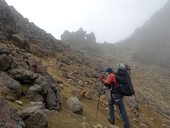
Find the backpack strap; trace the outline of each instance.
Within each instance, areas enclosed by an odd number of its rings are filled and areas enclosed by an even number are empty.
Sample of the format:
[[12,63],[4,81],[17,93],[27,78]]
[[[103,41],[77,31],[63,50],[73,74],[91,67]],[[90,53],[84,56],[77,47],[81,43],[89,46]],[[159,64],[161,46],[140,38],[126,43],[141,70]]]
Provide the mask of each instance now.
[[120,84],[119,86],[118,82],[114,82],[111,86],[111,93],[116,94],[120,94]]

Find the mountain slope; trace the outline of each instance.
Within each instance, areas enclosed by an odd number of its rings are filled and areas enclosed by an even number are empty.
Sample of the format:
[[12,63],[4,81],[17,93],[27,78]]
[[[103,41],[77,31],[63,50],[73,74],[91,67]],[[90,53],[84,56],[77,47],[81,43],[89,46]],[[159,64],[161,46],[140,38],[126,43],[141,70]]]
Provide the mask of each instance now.
[[36,52],[35,47],[40,49],[44,49],[46,51],[53,51],[60,50],[60,51],[66,47],[61,41],[55,39],[52,35],[47,33],[43,30],[35,25],[34,23],[30,23],[28,19],[23,17],[20,13],[18,13],[16,9],[14,7],[10,6],[8,6],[6,2],[4,0],[0,0],[0,34],[1,38],[7,38],[7,40],[11,40],[16,46],[26,49],[31,52]]
[[155,64],[168,68],[170,68],[170,24],[170,14],[169,16],[170,8],[170,1],[168,1],[164,8],[154,14],[142,27],[137,29],[131,37],[123,41],[122,43],[133,50],[133,55],[132,55],[134,59],[144,63],[151,64]]
[[[160,85],[169,84],[169,76],[165,73],[163,77],[159,78],[161,74],[157,70],[159,68],[141,64],[128,58],[132,56],[129,53],[127,57],[127,51],[120,52],[120,46],[109,44],[97,44],[93,33],[87,34],[82,38],[78,37],[74,37],[74,41],[69,39],[61,41],[55,39],[44,31],[45,30],[40,29],[21,16],[13,7],[9,7],[3,0],[0,0],[0,32],[0,56],[1,68],[5,70],[1,70],[2,74],[0,76],[0,97],[6,100],[12,107],[16,108],[19,112],[32,103],[36,98],[45,105],[46,110],[44,110],[48,118],[48,128],[54,128],[58,127],[63,128],[83,128],[82,124],[86,124],[90,127],[96,128],[97,123],[103,125],[102,126],[107,128],[112,127],[107,120],[108,103],[108,94],[101,88],[103,93],[100,100],[100,105],[99,109],[98,120],[95,119],[99,91],[101,84],[99,78],[100,74],[102,74],[104,69],[108,66],[116,67],[116,63],[122,61],[129,64],[132,68],[133,73],[132,76],[136,92],[136,96],[123,98],[124,100],[130,121],[133,128],[143,128],[147,127],[154,128],[168,127],[170,123],[169,117],[170,103],[168,92],[170,91],[168,86],[160,91]],[[8,93],[3,93],[7,87],[4,87],[4,74],[11,78],[15,73],[10,70],[20,70],[19,74],[21,78],[17,76],[13,78],[17,79],[16,85],[10,84],[12,87],[18,85],[22,90],[16,87],[22,96],[15,99],[10,97],[13,93],[8,89]],[[72,96],[75,96],[79,98],[84,107],[84,111],[82,115],[77,115],[71,112],[66,103],[67,99]],[[39,84],[43,86],[44,91],[41,90],[34,98],[29,99],[25,96],[28,94],[28,90],[33,86],[37,88]],[[123,123],[117,110],[115,110],[116,114],[116,125],[122,127]],[[60,100],[62,106],[61,111],[54,111],[57,109],[56,105]],[[34,83],[38,73],[41,76],[38,82]],[[71,48],[75,45],[79,45],[78,48]],[[51,103],[53,107],[46,107]],[[71,49],[65,44],[70,44]],[[160,69],[164,74],[164,69]],[[76,40],[80,40],[77,42],[73,42]],[[87,43],[85,44],[79,44],[81,43]],[[23,78],[23,72],[25,73]]]

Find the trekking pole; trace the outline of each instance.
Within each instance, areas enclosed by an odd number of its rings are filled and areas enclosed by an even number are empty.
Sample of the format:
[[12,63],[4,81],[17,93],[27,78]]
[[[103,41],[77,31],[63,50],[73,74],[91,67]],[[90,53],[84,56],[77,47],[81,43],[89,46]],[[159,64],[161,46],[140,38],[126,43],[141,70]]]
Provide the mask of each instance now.
[[99,93],[97,106],[96,117],[96,123],[97,121],[97,120],[99,108],[100,97],[100,93]]
[[97,123],[98,112],[99,110],[100,98],[102,88],[101,90],[101,83],[100,85],[99,93],[97,106],[96,117],[96,121]]

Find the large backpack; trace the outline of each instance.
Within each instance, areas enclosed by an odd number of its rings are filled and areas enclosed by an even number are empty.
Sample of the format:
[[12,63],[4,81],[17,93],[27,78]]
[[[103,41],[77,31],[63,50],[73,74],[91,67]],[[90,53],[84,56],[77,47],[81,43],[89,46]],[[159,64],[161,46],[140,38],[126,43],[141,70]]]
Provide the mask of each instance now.
[[133,86],[131,82],[127,82],[126,84],[120,84],[119,89],[120,87],[120,93],[124,96],[131,96],[135,94],[135,92]]
[[135,91],[132,84],[130,75],[128,71],[129,71],[130,67],[128,65],[128,69],[122,70],[124,69],[118,70],[118,72],[116,74],[116,79],[119,85],[119,89],[121,94],[124,96],[131,96],[135,94]]

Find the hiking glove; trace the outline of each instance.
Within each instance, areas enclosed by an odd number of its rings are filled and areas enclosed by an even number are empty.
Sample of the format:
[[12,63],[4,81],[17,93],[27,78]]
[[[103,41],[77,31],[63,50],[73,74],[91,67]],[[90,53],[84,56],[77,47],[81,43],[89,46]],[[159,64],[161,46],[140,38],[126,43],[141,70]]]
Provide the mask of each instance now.
[[102,75],[100,77],[101,82],[102,81],[103,81],[105,77]]

